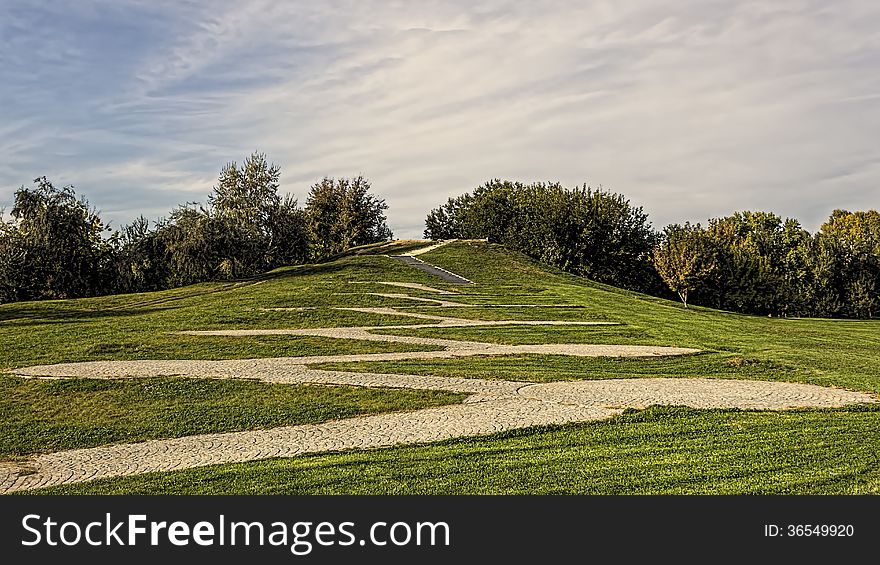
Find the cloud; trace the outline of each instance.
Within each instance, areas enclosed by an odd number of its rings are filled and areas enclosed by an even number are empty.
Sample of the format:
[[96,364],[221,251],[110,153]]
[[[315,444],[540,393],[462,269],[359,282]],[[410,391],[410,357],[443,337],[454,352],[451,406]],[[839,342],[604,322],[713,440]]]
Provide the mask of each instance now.
[[427,210],[494,177],[599,184],[645,207],[657,227],[676,221],[698,221],[744,209],[766,209],[799,218],[812,230],[835,208],[876,209],[880,151],[874,139],[880,128],[880,35],[880,9],[873,2],[691,2],[660,3],[483,2],[478,7],[466,2],[212,2],[208,3],[88,2],[37,9],[12,1],[0,29],[0,72],[13,78],[0,86],[4,117],[0,130],[0,201],[8,202],[15,187],[42,173],[74,184],[118,223],[195,198],[203,201],[222,165],[259,149],[282,167],[282,187],[304,200],[310,185],[322,176],[366,175],[389,205],[389,220],[397,236],[419,236]]

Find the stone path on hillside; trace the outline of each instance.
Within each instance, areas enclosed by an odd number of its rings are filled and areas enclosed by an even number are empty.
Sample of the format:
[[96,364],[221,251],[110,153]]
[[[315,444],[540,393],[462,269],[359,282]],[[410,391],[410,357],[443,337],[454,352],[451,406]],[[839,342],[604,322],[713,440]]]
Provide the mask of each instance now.
[[444,246],[448,244],[460,241],[459,239],[447,239],[445,240],[441,240],[431,244],[400,254],[403,256],[415,256],[424,254]]
[[640,408],[655,404],[707,408],[780,409],[814,407],[833,407],[878,401],[873,395],[810,385],[779,382],[713,379],[622,379],[543,383],[495,380],[318,370],[307,365],[326,362],[421,359],[533,353],[579,356],[631,356],[678,355],[693,353],[695,349],[654,346],[573,344],[509,345],[423,337],[384,335],[372,332],[397,328],[486,327],[505,325],[606,325],[610,322],[572,322],[553,320],[475,320],[407,312],[389,308],[347,308],[343,309],[387,315],[411,317],[435,322],[399,326],[252,330],[187,331],[188,335],[303,335],[429,345],[443,349],[432,351],[233,360],[165,360],[103,361],[36,366],[12,371],[23,376],[50,378],[114,378],[176,375],[200,378],[247,378],[274,383],[305,383],[452,391],[470,395],[461,404],[405,412],[374,415],[315,424],[157,440],[43,454],[24,462],[0,463],[0,493],[151,472],[163,472],[210,465],[339,450],[374,448],[486,434],[529,426],[600,420],[620,414],[627,407]]
[[415,301],[428,303],[432,306],[449,307],[467,307],[467,304],[460,302],[430,298],[417,297],[402,293],[379,293],[373,292],[367,294],[374,296],[389,298]]
[[389,257],[396,260],[439,278],[446,282],[456,284],[469,285],[474,283],[468,279],[456,274],[431,264],[425,262],[411,255],[390,255]]
[[431,287],[418,283],[384,281],[381,281],[376,284],[379,284],[407,288],[440,294],[456,294],[455,292]]

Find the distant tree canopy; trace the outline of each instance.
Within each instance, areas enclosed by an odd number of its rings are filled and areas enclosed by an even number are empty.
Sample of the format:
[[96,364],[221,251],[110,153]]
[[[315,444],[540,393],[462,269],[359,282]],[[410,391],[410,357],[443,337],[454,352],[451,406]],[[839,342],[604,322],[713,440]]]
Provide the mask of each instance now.
[[15,194],[14,204],[11,210],[12,221],[0,226],[0,301],[26,300],[46,298],[63,298],[94,295],[102,291],[102,274],[107,246],[101,236],[104,226],[95,212],[90,209],[86,201],[76,199],[72,186],[57,188],[45,176],[35,179],[33,188],[21,187]]
[[585,187],[567,189],[556,183],[525,184],[495,179],[430,211],[426,219],[425,236],[431,239],[482,238],[508,246],[561,269],[605,283],[666,297],[671,290],[684,303],[755,314],[867,318],[880,316],[880,215],[877,211],[855,212],[836,210],[816,234],[811,235],[795,220],[760,211],[743,211],[702,224],[674,224],[657,233],[652,230],[643,209],[632,207],[623,196]]
[[232,162],[223,167],[205,207],[192,202],[178,207],[153,225],[142,216],[105,238],[106,227],[85,200],[77,200],[72,187],[55,188],[44,176],[35,180],[35,188],[22,187],[16,192],[11,221],[0,223],[0,302],[50,298],[66,298],[112,293],[155,290],[205,281],[248,276],[283,265],[328,257],[357,245],[391,238],[386,222],[384,201],[370,194],[370,183],[365,179],[325,179],[312,188],[307,209],[300,208],[292,197],[279,195],[280,169],[260,153],[253,153],[241,164]]
[[661,284],[651,262],[651,254],[657,239],[642,209],[633,206],[621,195],[592,189],[586,186],[568,189],[557,183],[524,184],[496,179],[431,211],[426,220],[425,237],[432,239],[465,238],[485,238],[494,243],[500,243],[564,270],[602,282],[640,291],[656,291]]
[[[557,183],[526,184],[495,179],[429,212],[424,236],[433,239],[478,238],[505,245],[561,269],[605,283],[662,296],[677,295],[686,306],[693,304],[754,314],[870,318],[880,316],[880,213],[874,210],[852,212],[836,209],[815,234],[807,233],[796,220],[761,211],[743,211],[702,224],[672,224],[657,234],[642,209],[631,205],[622,195],[586,187],[566,188]],[[223,167],[205,206],[187,202],[153,224],[142,216],[112,234],[84,198],[77,199],[72,185],[58,188],[43,176],[16,191],[9,221],[0,222],[0,302],[88,296],[111,293],[148,291],[205,281],[248,276],[283,265],[328,259],[352,247],[390,239],[385,201],[371,194],[370,182],[361,177],[335,179],[326,177],[312,186],[304,209],[292,197],[279,195],[280,169],[255,152],[239,164],[232,162]]]
[[698,223],[693,226],[687,223],[683,225],[670,225],[664,230],[660,244],[654,250],[654,264],[660,276],[672,291],[676,293],[687,309],[689,296],[694,292],[705,287],[709,276],[714,272],[716,259],[712,243]]
[[224,166],[205,207],[192,203],[178,206],[151,231],[147,220],[140,218],[116,234],[116,291],[147,290],[177,286],[203,281],[248,276],[283,265],[301,262],[308,257],[308,249],[303,212],[291,197],[278,195],[280,169],[267,161],[265,154],[253,153],[240,165],[234,161]]
[[392,239],[392,233],[387,225],[384,211],[388,208],[385,201],[370,194],[370,183],[361,176],[349,179],[339,179],[325,178],[311,187],[305,210],[305,220],[313,258],[319,260],[331,257],[353,247]]
[[[778,216],[764,212],[743,212],[710,221],[708,227],[675,225],[667,227],[655,252],[655,266],[674,292],[684,284],[697,304],[741,312],[774,315],[871,318],[880,313],[880,215],[875,211],[852,213],[836,209],[828,220],[813,237],[794,219],[783,220]],[[685,303],[688,297],[679,295]]]

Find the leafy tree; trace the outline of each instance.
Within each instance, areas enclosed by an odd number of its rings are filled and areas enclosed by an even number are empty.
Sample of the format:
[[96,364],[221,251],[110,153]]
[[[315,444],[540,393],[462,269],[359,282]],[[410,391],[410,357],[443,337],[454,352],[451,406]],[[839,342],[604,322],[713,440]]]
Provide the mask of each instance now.
[[465,237],[462,222],[465,210],[467,209],[472,198],[469,193],[455,198],[449,198],[446,204],[431,211],[426,218],[426,227],[424,231],[424,237],[433,240],[458,239]]
[[234,161],[223,167],[205,208],[193,203],[175,209],[167,221],[160,222],[154,234],[145,233],[142,225],[137,226],[138,236],[124,246],[138,261],[161,262],[160,256],[165,255],[165,273],[153,272],[154,277],[165,277],[167,285],[173,286],[206,280],[234,278],[250,275],[285,264],[300,262],[307,257],[307,244],[303,211],[298,207],[295,198],[278,195],[280,168],[268,162],[264,154],[254,152],[240,165]]
[[349,179],[343,178],[339,179],[325,178],[311,187],[305,209],[305,221],[313,259],[325,259],[356,246],[388,240],[392,237],[384,212],[387,208],[385,201],[370,194],[370,183],[361,176]]
[[623,195],[592,189],[584,186],[569,192],[568,209],[575,225],[566,226],[563,250],[575,265],[573,272],[586,276],[595,280],[631,289],[651,292],[656,290],[660,283],[651,261],[652,251],[658,239],[641,207],[633,207]]
[[224,166],[205,207],[192,203],[180,206],[171,212],[167,220],[159,220],[152,230],[146,218],[140,217],[114,234],[108,241],[114,252],[107,273],[108,291],[121,292],[153,290],[208,280],[234,278],[249,275],[282,265],[301,262],[307,258],[308,245],[303,211],[292,197],[278,195],[280,170],[260,153],[253,153],[240,165],[234,162]]
[[466,238],[477,239],[486,239],[491,243],[504,243],[511,230],[511,223],[516,217],[516,198],[521,195],[524,186],[520,183],[514,183],[496,179],[485,184],[474,191],[462,218],[462,229]]
[[710,220],[707,232],[715,244],[718,260],[714,283],[706,297],[712,305],[719,308],[752,313],[769,313],[782,314],[787,310],[792,292],[790,274],[796,279],[803,274],[787,272],[797,264],[787,262],[797,260],[796,252],[808,235],[795,220],[784,220],[773,213],[745,211],[727,217]]
[[172,211],[167,221],[160,221],[157,232],[157,236],[165,250],[168,267],[168,285],[173,287],[233,276],[232,261],[229,257],[234,235],[231,235],[226,224],[192,202],[179,207]]
[[217,184],[208,199],[209,207],[206,213],[212,221],[220,222],[223,232],[213,242],[214,250],[222,255],[223,270],[231,277],[252,274],[268,267],[264,250],[273,237],[273,227],[271,223],[273,213],[280,206],[281,200],[277,192],[279,186],[280,170],[275,164],[269,164],[264,154],[252,153],[240,167],[235,161],[228,163],[221,171]]
[[218,181],[208,199],[211,208],[216,217],[246,226],[255,231],[268,232],[271,210],[281,202],[278,193],[280,174],[280,169],[277,165],[268,163],[263,153],[253,153],[245,159],[244,163],[240,166],[234,161],[229,163],[221,169]]
[[305,211],[298,206],[296,200],[289,196],[284,196],[275,205],[268,209],[268,237],[265,243],[265,262],[270,267],[302,263],[308,259],[309,244],[305,218]]
[[157,230],[151,230],[149,221],[141,215],[131,223],[124,226],[109,239],[113,249],[106,276],[106,291],[114,293],[140,292],[164,289],[169,285],[170,274],[166,248]]
[[461,237],[470,238],[484,238],[491,242],[500,243],[565,270],[603,282],[637,290],[656,291],[663,285],[651,264],[651,254],[656,237],[642,209],[634,207],[621,195],[592,189],[586,185],[572,189],[566,189],[558,183],[537,183],[528,185],[495,179],[477,188],[473,192],[448,201],[445,205],[431,211],[426,220],[426,236],[433,238]]
[[779,310],[781,315],[790,316],[808,316],[813,314],[814,308],[810,301],[807,291],[813,277],[811,266],[811,255],[813,251],[812,238],[808,232],[802,228],[799,222],[793,219],[786,219],[783,225],[781,249],[782,261],[779,267],[782,279],[782,285],[778,292],[780,304]]
[[699,224],[693,225],[686,223],[682,225],[670,225],[665,228],[661,243],[654,250],[654,264],[659,274],[672,291],[676,293],[686,309],[688,306],[688,298],[691,293],[703,286],[716,268],[715,254],[711,240]]
[[33,188],[21,187],[16,193],[11,213],[13,220],[4,226],[2,236],[6,259],[4,263],[5,274],[1,275],[7,299],[64,298],[97,294],[102,291],[101,267],[109,250],[101,236],[105,226],[84,199],[77,199],[72,186],[56,187],[45,177],[38,177]]
[[2,222],[0,226],[0,303],[32,299],[31,291],[39,286],[35,271],[31,264],[36,254],[32,248],[13,223]]
[[834,271],[825,280],[827,292],[835,296],[840,304],[836,314],[853,317],[868,318],[875,316],[880,310],[880,222],[880,214],[875,210],[853,213],[843,210],[835,210],[827,222],[822,225],[816,236],[818,245],[824,254],[828,269]]

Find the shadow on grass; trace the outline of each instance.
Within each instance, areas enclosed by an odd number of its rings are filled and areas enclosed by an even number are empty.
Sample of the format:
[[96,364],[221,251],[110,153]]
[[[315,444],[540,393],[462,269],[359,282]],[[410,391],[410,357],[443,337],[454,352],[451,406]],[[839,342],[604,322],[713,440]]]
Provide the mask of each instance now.
[[19,312],[14,310],[0,312],[0,324],[7,326],[23,327],[89,321],[107,318],[121,317],[158,312],[172,309],[168,307],[132,308],[124,309],[71,309],[67,308],[60,310],[45,308],[37,311]]

